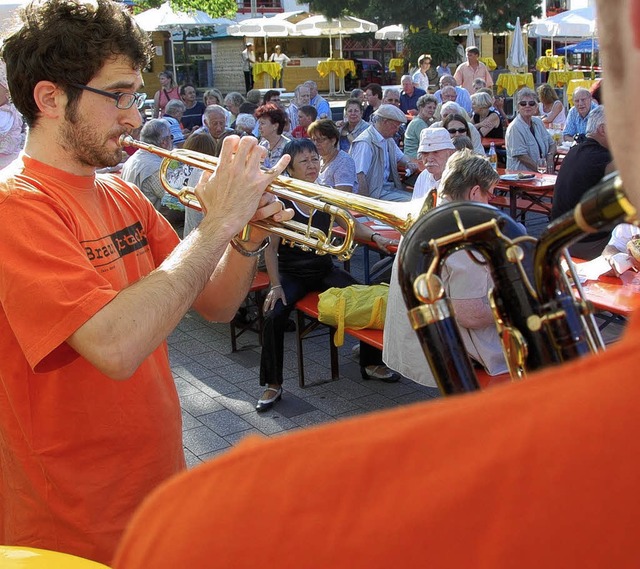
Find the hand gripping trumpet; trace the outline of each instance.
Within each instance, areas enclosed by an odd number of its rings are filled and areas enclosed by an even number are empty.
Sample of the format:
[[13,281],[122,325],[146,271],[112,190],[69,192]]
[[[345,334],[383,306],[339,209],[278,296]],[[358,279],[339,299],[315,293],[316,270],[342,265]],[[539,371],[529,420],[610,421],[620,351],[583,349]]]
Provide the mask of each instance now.
[[442,393],[449,394],[480,389],[455,319],[451,303],[446,296],[439,272],[447,255],[462,249],[474,249],[488,265],[494,284],[489,300],[512,379],[518,379],[535,370],[601,350],[604,345],[592,316],[592,306],[584,299],[574,270],[573,279],[579,293],[577,298],[560,262],[564,256],[572,267],[566,248],[585,234],[606,229],[617,223],[636,221],[636,211],[624,194],[620,179],[614,173],[587,192],[575,209],[551,222],[538,241],[525,235],[520,226],[507,215],[489,206],[476,203],[450,203],[425,214],[407,233],[399,251],[399,280],[411,322]]
[[[278,224],[267,219],[249,224],[261,228],[278,236],[285,242],[307,250],[314,250],[318,254],[332,254],[343,260],[349,259],[354,251],[355,221],[350,211],[354,211],[379,220],[405,233],[424,211],[433,207],[435,203],[435,192],[431,193],[423,202],[407,202],[401,203],[385,201],[345,192],[327,187],[279,175],[267,190],[279,198],[283,198],[308,206],[311,211],[308,224],[291,221]],[[160,170],[160,181],[166,191],[177,198],[187,207],[201,210],[194,188],[188,187],[177,189],[170,184],[167,174],[170,168],[175,168],[177,163],[182,163],[210,172],[215,172],[219,163],[218,158],[201,153],[182,149],[168,150],[136,140],[129,135],[121,135],[119,142],[121,146],[132,146],[164,157]],[[311,226],[311,219],[314,211],[323,211],[331,216],[331,228],[334,221],[340,220],[346,234],[340,243],[330,228],[328,235]]]

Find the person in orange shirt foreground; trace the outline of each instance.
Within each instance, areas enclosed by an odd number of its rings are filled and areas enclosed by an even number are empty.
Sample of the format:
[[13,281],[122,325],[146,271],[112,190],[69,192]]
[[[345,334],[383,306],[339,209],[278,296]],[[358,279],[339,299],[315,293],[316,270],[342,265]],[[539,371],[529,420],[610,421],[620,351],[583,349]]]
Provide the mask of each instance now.
[[151,47],[147,34],[140,30],[123,4],[106,0],[50,0],[26,5],[16,29],[7,33],[2,48],[12,99],[30,127],[24,152],[0,174],[0,543],[56,550],[109,564],[127,522],[144,497],[161,482],[184,469],[180,405],[169,363],[165,339],[192,306],[208,319],[229,321],[245,296],[256,269],[257,250],[266,236],[260,230],[246,243],[234,238],[252,217],[291,218],[265,189],[289,161],[281,160],[269,175],[258,169],[265,153],[253,138],[228,137],[222,149],[221,168],[196,190],[206,215],[198,228],[183,243],[138,188],[110,175],[96,175],[96,169],[120,163],[119,137],[140,127],[143,101],[141,70],[150,63]]
[[[632,315],[624,339],[603,354],[574,361],[557,369],[549,369],[521,382],[481,392],[360,417],[269,440],[250,439],[224,455],[166,483],[146,501],[128,529],[114,564],[115,569],[205,567],[349,568],[550,568],[637,568],[640,564],[639,486],[640,454],[638,446],[640,385],[635,371],[640,365],[640,316]],[[598,15],[605,70],[617,79],[606,83],[606,98],[618,102],[607,109],[613,151],[632,203],[640,208],[639,138],[626,135],[640,127],[640,115],[627,113],[640,89],[640,4],[634,0],[599,0]]]

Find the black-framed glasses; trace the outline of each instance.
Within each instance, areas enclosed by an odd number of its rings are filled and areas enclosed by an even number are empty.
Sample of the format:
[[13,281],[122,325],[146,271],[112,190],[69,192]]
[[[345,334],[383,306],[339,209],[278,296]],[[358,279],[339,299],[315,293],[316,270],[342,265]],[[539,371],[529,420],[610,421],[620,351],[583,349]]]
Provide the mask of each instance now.
[[130,108],[135,104],[138,109],[142,109],[146,100],[147,96],[145,93],[137,93],[119,92],[113,93],[84,85],[74,83],[69,86],[76,88],[92,92],[113,99],[117,108],[121,110],[126,110]]
[[534,101],[520,101],[519,104],[520,106],[524,107],[528,105],[528,106],[533,107],[537,106],[537,103]]
[[459,134],[466,133],[468,129],[464,128],[449,128],[447,129],[450,134]]

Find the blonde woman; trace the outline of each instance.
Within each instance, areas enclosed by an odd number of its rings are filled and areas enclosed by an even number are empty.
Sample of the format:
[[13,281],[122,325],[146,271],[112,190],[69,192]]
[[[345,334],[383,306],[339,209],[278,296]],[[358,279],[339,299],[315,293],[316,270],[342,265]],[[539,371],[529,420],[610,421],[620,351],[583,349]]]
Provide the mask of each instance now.
[[504,138],[504,131],[501,122],[501,118],[498,112],[492,109],[493,103],[493,97],[484,92],[477,92],[471,96],[473,112],[472,122],[482,137],[495,138]]
[[565,109],[556,92],[547,82],[538,87],[537,92],[539,99],[538,110],[541,119],[546,128],[551,128],[555,124],[564,129],[566,121],[566,114]]

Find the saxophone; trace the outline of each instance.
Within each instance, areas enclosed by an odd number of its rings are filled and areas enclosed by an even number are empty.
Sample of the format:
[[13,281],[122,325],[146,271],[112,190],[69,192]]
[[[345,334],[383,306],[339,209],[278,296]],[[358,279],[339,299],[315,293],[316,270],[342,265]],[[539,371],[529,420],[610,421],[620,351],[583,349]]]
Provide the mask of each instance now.
[[636,221],[636,210],[625,196],[620,179],[614,172],[586,193],[575,209],[551,222],[538,240],[527,236],[521,225],[506,214],[490,206],[472,202],[455,202],[440,206],[428,212],[414,224],[403,240],[398,256],[398,277],[411,322],[442,393],[446,395],[480,389],[471,361],[465,349],[452,306],[439,275],[444,261],[452,252],[471,249],[487,264],[494,283],[489,299],[504,354],[512,379],[520,379],[535,370],[605,349],[589,304],[580,293],[576,298],[561,262],[566,257],[575,283],[579,283],[565,249],[586,234],[606,229],[618,223]]

